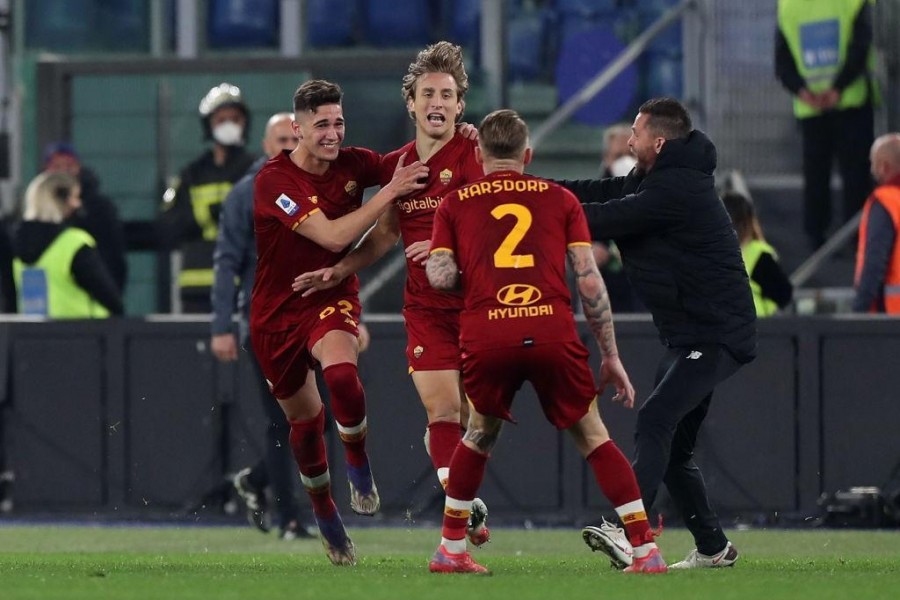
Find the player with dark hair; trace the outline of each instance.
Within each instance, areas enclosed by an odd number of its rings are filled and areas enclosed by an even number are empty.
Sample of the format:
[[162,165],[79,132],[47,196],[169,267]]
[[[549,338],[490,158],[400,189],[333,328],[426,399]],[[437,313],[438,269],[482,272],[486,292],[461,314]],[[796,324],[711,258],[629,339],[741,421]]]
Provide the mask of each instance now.
[[659,533],[651,531],[632,469],[603,424],[596,405],[598,393],[588,361],[589,353],[577,336],[566,277],[566,258],[574,269],[585,315],[601,352],[600,391],[609,383],[617,389],[613,399],[632,407],[635,393],[618,355],[606,287],[593,259],[585,216],[575,196],[558,185],[522,173],[531,156],[527,126],[513,110],[498,110],[487,116],[480,126],[477,156],[487,176],[446,195],[435,216],[431,251],[425,268],[430,285],[442,291],[461,288],[465,304],[459,321],[464,385],[470,405],[468,430],[453,454],[450,465],[441,542],[428,567],[432,572],[486,573],[488,569],[474,562],[467,551],[465,533],[470,511],[503,420],[513,421],[510,409],[514,395],[526,380],[532,383],[549,422],[570,432],[580,453],[586,458],[599,486],[623,520],[634,556],[627,573],[662,573],[667,569],[653,538]]
[[[693,458],[698,432],[709,409],[715,387],[756,356],[756,314],[738,242],[729,217],[715,190],[716,149],[712,142],[692,125],[690,116],[682,104],[671,98],[654,98],[642,104],[634,121],[629,145],[637,161],[633,176],[603,179],[560,182],[579,196],[594,240],[612,238],[619,246],[626,274],[651,315],[667,350],[657,369],[655,388],[639,410],[635,436],[635,471],[645,505],[651,509],[660,486],[664,481],[698,546],[684,560],[670,566],[674,569],[732,566],[739,554],[726,536],[708,498],[705,483]],[[604,550],[622,538],[617,529],[604,523],[598,527],[590,526],[583,530],[584,540],[594,549]]]
[[363,189],[379,182],[381,156],[363,148],[341,148],[345,130],[340,87],[324,80],[309,80],[300,86],[294,96],[294,121],[291,128],[299,141],[295,151],[283,151],[267,162],[257,175],[254,194],[254,214],[258,260],[251,302],[251,339],[262,371],[290,424],[289,440],[329,558],[336,565],[355,564],[355,550],[331,496],[329,471],[324,442],[325,414],[311,369],[320,363],[346,457],[352,509],[359,514],[372,515],[381,507],[365,446],[367,428],[365,396],[357,371],[359,306],[357,277],[348,277],[339,285],[312,298],[293,293],[290,287],[297,270],[316,269],[335,265],[358,237],[398,198],[423,187],[418,180],[427,176],[429,169],[417,161],[405,167],[401,158],[392,179],[369,202],[362,204]]
[[[459,314],[462,307],[461,297],[436,291],[428,285],[424,264],[428,254],[435,211],[447,192],[483,176],[483,171],[475,159],[475,143],[455,129],[464,111],[468,80],[460,47],[443,40],[420,51],[403,78],[402,93],[410,117],[416,124],[416,139],[385,156],[382,181],[388,181],[400,157],[404,155],[427,164],[431,171],[423,189],[400,199],[384,214],[358,247],[332,268],[300,275],[293,288],[297,290],[326,289],[377,260],[391,249],[402,235],[406,255],[407,271],[403,313],[408,338],[406,351],[410,374],[426,411],[428,423],[425,436],[425,445],[441,485],[446,486],[450,459],[461,438],[461,424],[466,422],[460,387]],[[471,541],[479,545],[489,540],[490,532],[484,524],[488,508],[477,498],[469,531]]]

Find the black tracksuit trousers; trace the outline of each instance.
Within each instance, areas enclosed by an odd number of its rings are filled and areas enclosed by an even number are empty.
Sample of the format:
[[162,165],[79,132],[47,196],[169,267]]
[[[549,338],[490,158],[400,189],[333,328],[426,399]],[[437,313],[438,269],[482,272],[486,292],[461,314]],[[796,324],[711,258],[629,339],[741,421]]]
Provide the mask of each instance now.
[[688,347],[670,348],[659,364],[654,390],[639,410],[635,435],[635,461],[633,465],[645,506],[649,511],[655,500],[660,484],[665,483],[671,496],[684,519],[685,524],[694,537],[698,551],[708,555],[716,554],[724,548],[727,542],[717,515],[709,502],[703,477],[693,459],[693,453],[700,427],[709,409],[715,386],[735,373],[741,366],[723,346],[714,343]]

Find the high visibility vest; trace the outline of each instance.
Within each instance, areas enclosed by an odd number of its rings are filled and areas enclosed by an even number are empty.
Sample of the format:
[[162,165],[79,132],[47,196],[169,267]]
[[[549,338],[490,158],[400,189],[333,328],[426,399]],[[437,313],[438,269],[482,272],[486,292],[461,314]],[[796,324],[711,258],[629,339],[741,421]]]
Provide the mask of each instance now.
[[[793,57],[799,73],[807,83],[807,88],[812,92],[820,92],[830,88],[845,61],[855,19],[863,5],[870,0],[778,0],[778,23]],[[843,90],[837,109],[857,108],[865,105],[869,99],[870,85],[874,104],[877,97],[876,83],[869,75],[873,72],[875,61],[874,49],[870,48],[867,63],[867,71]],[[795,117],[801,119],[817,116],[822,113],[795,97],[793,103]]]
[[234,185],[230,180],[194,185],[188,190],[194,217],[202,233],[202,239],[182,243],[182,268],[178,275],[178,284],[181,289],[202,288],[206,295],[214,280],[213,257],[218,230],[218,222],[214,215]]
[[[761,240],[752,240],[741,247],[741,251],[746,270],[749,276],[751,276],[759,260],[763,254],[771,254],[777,261],[777,254],[772,246]],[[770,316],[778,310],[778,306],[776,302],[768,298],[763,295],[761,286],[750,277],[750,285],[757,316],[762,317]]]
[[71,272],[73,260],[78,251],[85,246],[96,247],[95,239],[84,230],[76,228],[65,228],[33,264],[27,264],[18,257],[13,260],[14,280],[17,288],[19,313],[33,315],[44,316],[56,319],[105,318],[109,316],[108,310],[77,284]]
[[[864,260],[866,245],[867,229],[870,210],[873,203],[878,202],[884,207],[890,216],[897,234],[886,271],[883,289],[885,308],[885,313],[900,315],[900,186],[892,185],[882,185],[875,189],[865,203],[859,230],[859,236],[855,275],[855,283],[858,284],[861,276]],[[868,311],[876,312],[877,308],[873,305]]]

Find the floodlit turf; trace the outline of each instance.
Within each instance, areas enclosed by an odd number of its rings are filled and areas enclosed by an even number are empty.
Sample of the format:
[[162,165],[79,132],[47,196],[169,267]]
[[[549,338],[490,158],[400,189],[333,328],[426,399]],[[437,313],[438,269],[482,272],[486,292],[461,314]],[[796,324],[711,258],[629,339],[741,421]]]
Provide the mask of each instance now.
[[[43,527],[0,524],[0,599],[154,599],[195,598],[199,600],[256,599],[264,600],[314,598],[321,600],[382,599],[526,600],[643,598],[664,600],[757,598],[774,599],[853,599],[896,598],[900,587],[900,531],[791,531],[769,530],[735,531],[730,536],[742,554],[736,568],[671,573],[659,576],[628,576],[610,569],[600,553],[591,553],[576,530],[546,530],[494,529],[492,544],[473,553],[477,560],[494,571],[492,576],[429,575],[426,564],[440,536],[436,529],[349,528],[358,548],[360,564],[352,569],[330,566],[317,540],[285,542],[247,528]],[[687,531],[669,528],[660,540],[661,551],[670,563],[679,559],[692,547]]]

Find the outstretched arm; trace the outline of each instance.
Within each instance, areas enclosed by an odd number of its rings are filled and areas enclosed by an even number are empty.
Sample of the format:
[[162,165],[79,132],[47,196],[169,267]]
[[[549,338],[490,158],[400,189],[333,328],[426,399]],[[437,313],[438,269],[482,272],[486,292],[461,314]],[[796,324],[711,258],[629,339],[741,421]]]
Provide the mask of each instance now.
[[436,289],[444,291],[451,291],[457,289],[459,284],[459,271],[452,252],[447,250],[439,249],[431,253],[426,263],[426,274],[430,284]]
[[358,272],[374,263],[388,252],[398,242],[400,233],[396,208],[391,207],[381,215],[376,223],[364,236],[358,245],[346,256],[333,266],[304,273],[296,277],[291,287],[294,291],[303,292],[303,297],[308,296],[318,291],[329,289],[336,286],[348,276]]
[[334,220],[329,220],[321,211],[313,213],[297,227],[296,231],[321,246],[333,252],[340,252],[364,233],[389,206],[395,199],[424,188],[425,184],[419,182],[425,180],[428,174],[428,167],[417,161],[404,167],[405,154],[399,160],[392,180],[360,208]]
[[568,248],[568,257],[575,274],[577,287],[581,298],[584,314],[600,350],[602,359],[600,370],[599,393],[610,383],[617,389],[613,401],[622,401],[627,408],[633,407],[635,394],[634,389],[618,355],[613,324],[612,313],[606,286],[596,265],[589,245],[573,245]]

